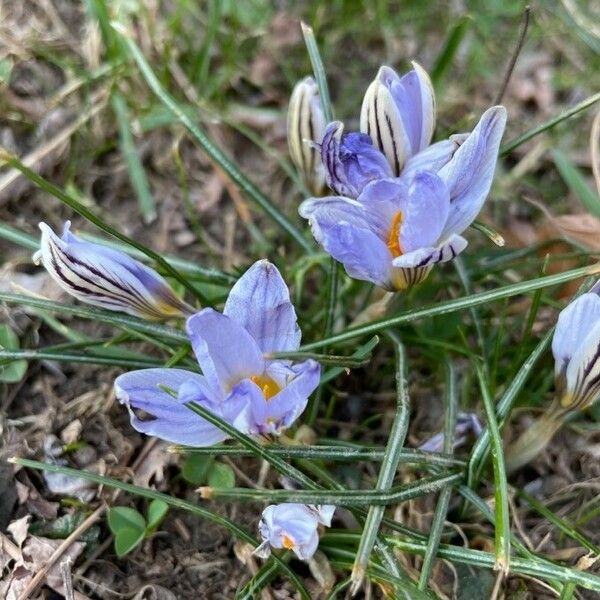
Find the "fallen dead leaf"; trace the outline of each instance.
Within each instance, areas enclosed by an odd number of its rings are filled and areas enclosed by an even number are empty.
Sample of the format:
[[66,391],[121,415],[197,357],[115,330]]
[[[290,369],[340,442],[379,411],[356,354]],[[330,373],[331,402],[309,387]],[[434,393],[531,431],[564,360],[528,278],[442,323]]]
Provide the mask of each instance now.
[[12,536],[14,540],[20,549],[27,537],[29,528],[29,523],[31,519],[31,515],[30,514],[21,518],[10,523],[7,528],[8,531]]

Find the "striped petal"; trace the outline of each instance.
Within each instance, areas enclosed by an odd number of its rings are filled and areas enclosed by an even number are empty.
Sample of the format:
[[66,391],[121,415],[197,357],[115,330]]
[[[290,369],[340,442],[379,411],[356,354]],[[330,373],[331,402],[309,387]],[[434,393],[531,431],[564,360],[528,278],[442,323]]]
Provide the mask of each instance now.
[[70,222],[65,222],[62,236],[58,237],[47,224],[43,223],[39,225],[42,232],[41,247],[33,258],[36,263],[41,262],[51,276],[61,287],[81,301],[110,310],[121,311],[143,318],[158,319],[180,316],[190,312],[191,308],[178,298],[164,279],[153,270],[123,253],[103,245],[87,242],[69,232]]
[[318,146],[322,141],[326,124],[317,85],[312,77],[306,77],[296,84],[291,96],[288,109],[287,124],[287,132],[289,151],[292,160],[304,178],[305,183],[312,194],[319,196],[323,194],[325,189],[325,179]]
[[366,91],[361,109],[360,130],[370,136],[375,146],[384,153],[395,175],[399,176],[407,159],[425,149],[431,141],[435,124],[435,99],[432,85],[428,75],[418,64],[413,62],[413,69],[401,78],[392,68],[385,66],[381,67],[376,78]]

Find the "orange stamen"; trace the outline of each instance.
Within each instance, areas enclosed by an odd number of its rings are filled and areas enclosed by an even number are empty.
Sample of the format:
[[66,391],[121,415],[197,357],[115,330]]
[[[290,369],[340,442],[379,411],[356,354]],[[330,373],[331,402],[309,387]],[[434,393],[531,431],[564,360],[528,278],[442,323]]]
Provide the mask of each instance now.
[[267,376],[261,375],[254,375],[249,378],[252,382],[259,386],[266,400],[268,400],[274,396],[279,392],[281,388],[279,386],[274,380]]
[[401,211],[397,211],[393,217],[391,229],[388,236],[387,242],[387,246],[391,252],[394,258],[399,256],[403,254],[402,250],[400,246],[399,237],[400,230],[403,220],[403,215]]
[[282,540],[282,544],[285,549],[293,549],[295,546],[295,542],[288,536],[284,534],[283,533]]

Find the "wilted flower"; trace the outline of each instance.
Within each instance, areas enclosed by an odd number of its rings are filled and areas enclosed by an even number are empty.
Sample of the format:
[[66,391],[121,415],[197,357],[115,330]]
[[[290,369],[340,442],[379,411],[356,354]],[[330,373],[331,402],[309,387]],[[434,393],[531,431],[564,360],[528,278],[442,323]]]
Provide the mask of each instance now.
[[[454,431],[455,435],[453,445],[454,449],[458,448],[465,444],[471,432],[477,438],[481,433],[483,428],[476,413],[458,413]],[[418,447],[419,450],[430,452],[442,452],[444,445],[445,434],[441,432],[436,434]]]
[[589,292],[583,294],[574,300],[560,313],[552,343],[552,349],[555,360],[555,372],[561,407],[570,410],[577,408],[582,409],[588,407],[600,397],[600,280]]
[[284,548],[293,551],[300,560],[307,560],[312,558],[318,546],[319,538],[318,528],[320,524],[330,527],[335,506],[327,505],[318,506],[289,503],[268,506],[264,509],[259,526],[259,532],[263,541],[254,553],[262,558],[266,558],[270,555],[271,547],[279,549]]
[[[351,176],[345,176],[360,192],[357,198],[340,196],[306,200],[300,207],[299,213],[309,221],[315,238],[331,256],[342,263],[350,276],[393,290],[405,289],[423,280],[433,265],[453,259],[466,247],[467,241],[460,235],[477,216],[491,187],[499,146],[506,120],[506,110],[500,105],[486,111],[473,131],[467,136],[457,136],[428,148],[408,161],[400,178],[374,177],[368,182],[367,169],[354,169]],[[368,165],[377,163],[372,156],[373,147],[368,147]],[[357,156],[354,163],[363,164]],[[335,181],[335,172],[328,176]]]
[[81,301],[107,309],[124,312],[147,319],[158,319],[181,316],[190,313],[193,309],[177,297],[166,281],[155,271],[124,253],[100,244],[84,241],[70,232],[70,220],[64,224],[62,236],[58,237],[46,223],[39,224],[42,233],[40,250],[34,254],[33,259],[37,265],[41,262],[51,276],[61,287]]
[[401,77],[390,67],[382,66],[377,75],[366,91],[361,109],[360,128],[362,132],[368,134],[376,147],[384,153],[396,176],[400,175],[402,169],[407,159],[425,149],[431,141],[435,125],[436,113],[434,91],[429,76],[421,66],[413,62],[413,70]]
[[[320,365],[313,360],[294,364],[286,360],[271,360],[267,355],[274,352],[295,351],[299,347],[301,335],[287,288],[277,268],[265,259],[256,263],[233,285],[222,314],[210,308],[204,309],[189,318],[185,327],[203,375],[179,369],[160,368],[135,371],[119,376],[114,383],[117,397],[130,411],[131,424],[136,430],[175,443],[193,446],[208,446],[228,438],[227,434],[191,412],[184,403],[194,402],[206,408],[242,432],[253,435],[278,434],[293,423],[304,410],[309,396],[319,383]],[[150,416],[145,419],[135,413],[138,408]]]
[[312,194],[319,196],[324,192],[325,184],[323,170],[318,151],[318,145],[322,139],[326,124],[317,85],[312,77],[307,77],[296,83],[289,102],[287,121],[287,133],[289,150],[292,160],[302,175],[306,185]]

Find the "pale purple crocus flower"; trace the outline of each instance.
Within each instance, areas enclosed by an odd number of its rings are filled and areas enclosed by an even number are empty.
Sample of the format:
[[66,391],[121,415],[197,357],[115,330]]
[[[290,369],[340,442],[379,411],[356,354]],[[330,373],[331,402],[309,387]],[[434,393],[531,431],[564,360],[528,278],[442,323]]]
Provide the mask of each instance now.
[[[471,432],[475,437],[479,437],[483,429],[480,421],[476,413],[468,412],[470,413],[458,413],[455,427],[455,436],[452,448],[457,449],[466,443],[469,435]],[[417,449],[427,452],[442,452],[444,445],[445,436],[444,432],[439,432],[420,445]]]
[[319,524],[329,527],[336,506],[326,505],[319,506],[289,503],[284,503],[277,505],[269,505],[263,511],[259,525],[259,531],[262,542],[256,549],[254,553],[261,558],[267,558],[270,554],[271,548],[292,550],[300,560],[310,560],[317,549],[319,541]]
[[569,410],[586,408],[600,398],[600,280],[590,291],[581,295],[574,300],[560,313],[553,338],[552,349],[555,360],[555,373],[561,408]]
[[436,112],[434,90],[428,74],[418,63],[412,62],[413,69],[401,77],[390,67],[382,66],[375,79],[368,88],[363,99],[360,120],[360,130],[371,138],[374,144],[387,158],[395,176],[399,176],[406,161],[426,148],[430,144],[435,126]]
[[304,78],[296,84],[290,98],[287,117],[287,135],[290,157],[302,176],[305,184],[312,194],[316,196],[322,195],[325,190],[325,183],[323,167],[320,157],[318,147],[322,140],[326,124],[317,84],[311,76]]
[[[320,378],[320,365],[312,359],[297,363],[269,358],[271,353],[296,351],[299,347],[301,335],[288,289],[276,267],[265,259],[255,263],[236,283],[231,290],[222,314],[211,308],[204,309],[187,319],[186,330],[203,374],[172,368],[158,368],[135,371],[121,375],[115,381],[116,397],[129,409],[131,424],[137,431],[158,437],[169,442],[198,447],[212,445],[228,438],[227,434],[191,411],[185,404],[194,402],[208,409],[243,433],[255,436],[271,434],[277,435],[290,426],[304,410],[309,396],[317,386]],[[140,410],[147,414],[146,419],[136,412]]]
[[[461,234],[477,216],[490,190],[500,143],[506,121],[506,110],[500,105],[486,111],[473,131],[433,145],[408,160],[400,177],[385,176],[382,169],[368,168],[338,169],[328,175],[329,166],[337,164],[335,160],[324,161],[327,180],[341,180],[344,187],[336,183],[335,189],[346,191],[338,196],[307,199],[299,208],[300,215],[308,219],[315,239],[333,257],[342,263],[350,277],[368,281],[388,290],[405,289],[423,280],[434,264],[453,260],[468,244]],[[358,149],[357,154],[365,153],[367,165],[380,165],[371,153],[377,149],[368,145],[368,150]],[[323,147],[329,141],[328,130],[337,131],[340,125],[332,123],[324,136]],[[335,157],[336,148],[344,147],[344,137],[331,150]],[[353,164],[362,165],[361,156],[354,156]],[[327,155],[327,148],[322,148],[322,153]]]
[[167,282],[155,271],[124,253],[101,244],[93,243],[81,239],[70,232],[70,221],[66,221],[60,238],[46,223],[39,223],[42,234],[40,248],[32,257],[36,264],[42,263],[55,282],[70,294],[83,302],[110,310],[121,311],[146,319],[160,319],[183,316],[194,311],[191,307],[178,298]]

